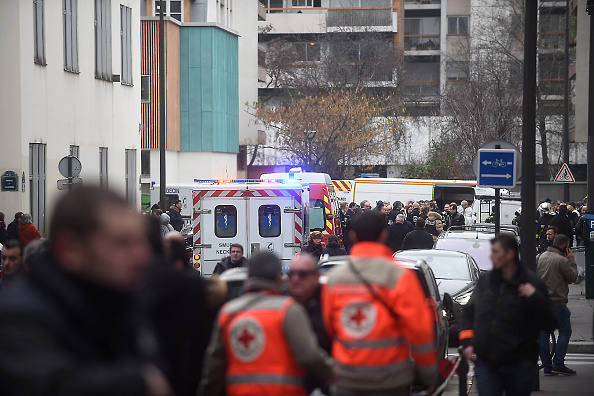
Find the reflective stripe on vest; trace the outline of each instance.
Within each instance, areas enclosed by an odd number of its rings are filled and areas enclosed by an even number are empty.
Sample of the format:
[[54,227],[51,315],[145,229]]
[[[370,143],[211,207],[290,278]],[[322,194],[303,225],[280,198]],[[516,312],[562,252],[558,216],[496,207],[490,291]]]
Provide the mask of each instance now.
[[227,376],[226,383],[229,385],[249,384],[268,385],[303,386],[303,378],[295,376],[292,376],[270,373],[268,374],[260,374],[238,375]]
[[378,349],[392,347],[400,346],[406,342],[405,338],[401,337],[396,338],[392,338],[373,340],[345,340],[340,338],[336,339],[347,349]]
[[414,366],[414,363],[408,360],[402,362],[387,364],[388,365],[372,366],[349,365],[338,362],[335,363],[341,370],[348,372],[360,374],[396,373],[412,367]]
[[427,353],[435,351],[435,344],[433,343],[426,343],[428,344],[417,345],[413,345],[412,348],[412,352],[420,354]]

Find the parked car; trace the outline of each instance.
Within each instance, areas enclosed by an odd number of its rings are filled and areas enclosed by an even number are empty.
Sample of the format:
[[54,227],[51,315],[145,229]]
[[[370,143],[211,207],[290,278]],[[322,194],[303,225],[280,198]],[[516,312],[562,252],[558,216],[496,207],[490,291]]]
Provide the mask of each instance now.
[[459,331],[457,319],[461,314],[463,308],[468,302],[480,275],[480,269],[472,256],[463,252],[435,249],[429,250],[414,250],[402,251],[395,253],[394,257],[400,260],[423,260],[432,268],[437,283],[440,295],[443,297],[445,293],[449,293],[454,301],[454,315],[450,315],[450,344],[454,344],[458,343],[458,333]]
[[479,231],[464,227],[459,228],[455,228],[441,234],[437,239],[435,249],[456,251],[469,254],[475,261],[481,270],[487,271],[492,269],[492,263],[490,257],[490,240],[494,237],[494,233]]

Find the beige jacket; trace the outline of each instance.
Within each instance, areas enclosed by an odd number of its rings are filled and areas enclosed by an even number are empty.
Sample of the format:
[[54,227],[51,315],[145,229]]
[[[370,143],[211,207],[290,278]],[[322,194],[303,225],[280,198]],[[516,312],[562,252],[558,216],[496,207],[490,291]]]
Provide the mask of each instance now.
[[568,304],[568,297],[569,289],[568,285],[576,281],[578,274],[577,265],[574,259],[569,259],[565,257],[560,249],[552,245],[539,257],[537,265],[537,274],[545,283],[549,292],[550,298],[554,306],[562,306]]

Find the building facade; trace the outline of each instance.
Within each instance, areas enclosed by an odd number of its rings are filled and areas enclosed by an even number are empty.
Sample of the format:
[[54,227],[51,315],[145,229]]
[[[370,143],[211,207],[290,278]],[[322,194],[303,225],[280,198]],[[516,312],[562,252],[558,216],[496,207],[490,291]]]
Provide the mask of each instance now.
[[0,86],[0,116],[3,121],[0,130],[0,174],[4,175],[0,199],[0,210],[6,214],[8,221],[16,211],[30,212],[42,235],[46,235],[52,205],[62,192],[58,190],[59,180],[64,179],[58,169],[59,159],[69,155],[77,157],[83,166],[79,176],[84,184],[97,184],[119,191],[136,207],[140,201],[138,187],[140,152],[139,126],[140,122],[140,13],[139,0],[71,0],[59,1],[37,0],[0,1],[0,46],[3,52],[0,62],[0,71],[3,76]]
[[[257,0],[243,2],[216,0],[193,1],[187,0],[166,0],[165,16],[166,124],[166,144],[167,186],[193,183],[194,179],[233,179],[241,176],[242,166],[245,162],[245,145],[254,143],[257,133],[256,123],[246,111],[246,104],[257,101],[258,46],[257,39],[257,24],[260,6]],[[159,73],[159,1],[142,0],[141,4],[142,68],[143,89],[142,104],[142,149],[141,179],[144,204],[148,206],[151,189],[160,184],[159,142],[160,130]]]

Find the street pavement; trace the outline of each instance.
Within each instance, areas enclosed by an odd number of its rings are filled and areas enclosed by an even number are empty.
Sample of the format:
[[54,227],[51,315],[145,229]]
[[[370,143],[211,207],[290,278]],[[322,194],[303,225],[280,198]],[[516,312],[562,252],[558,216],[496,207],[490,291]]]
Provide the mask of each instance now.
[[[585,300],[585,282],[575,285],[570,285],[569,301],[568,306],[572,313],[571,319],[573,332],[568,353],[566,359],[566,365],[577,371],[577,375],[572,377],[558,376],[545,377],[541,370],[540,375],[540,391],[532,393],[535,395],[558,396],[572,395],[585,396],[594,396],[594,377],[593,316],[594,300]],[[454,375],[443,395],[448,396],[459,395],[459,386],[458,377]],[[469,374],[469,395],[477,395],[476,387],[472,386],[473,376],[472,370]],[[455,359],[458,355],[457,349],[449,348],[450,360]]]

